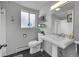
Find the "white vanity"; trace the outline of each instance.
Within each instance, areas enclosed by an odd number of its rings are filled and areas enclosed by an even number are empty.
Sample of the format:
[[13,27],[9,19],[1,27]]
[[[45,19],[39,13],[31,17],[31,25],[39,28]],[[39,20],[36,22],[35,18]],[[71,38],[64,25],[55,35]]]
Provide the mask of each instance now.
[[48,42],[52,43],[52,55],[53,57],[57,57],[58,55],[58,47],[62,49],[65,49],[66,48],[74,42],[74,39],[70,39],[62,37],[60,37],[55,35],[45,34],[47,35],[38,34],[38,38],[44,40],[44,41],[48,41]]

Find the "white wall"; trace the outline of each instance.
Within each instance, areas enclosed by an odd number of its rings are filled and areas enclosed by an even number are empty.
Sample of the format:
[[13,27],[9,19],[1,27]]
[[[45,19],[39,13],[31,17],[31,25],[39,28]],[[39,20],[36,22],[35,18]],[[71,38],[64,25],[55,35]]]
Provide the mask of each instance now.
[[57,31],[58,34],[64,33],[65,34],[69,34],[73,33],[73,23],[71,22],[67,22],[67,19],[63,20],[59,20],[58,24],[57,28],[58,26]]
[[74,36],[76,40],[79,40],[79,2],[77,1],[78,2],[74,2],[74,10],[73,13],[74,11],[73,17],[74,15],[74,21],[73,19],[74,25]]
[[[15,53],[22,50],[30,48],[28,46],[28,43],[29,41],[37,39],[37,17],[36,20],[36,28],[28,29],[21,29],[21,20],[20,13],[21,9],[24,9],[37,14],[38,16],[38,11],[36,10],[31,9],[27,8],[24,7],[10,2],[1,2],[1,3],[4,9],[5,7],[6,11],[6,28],[7,26],[6,31],[7,35],[6,33],[7,37],[6,35],[7,39],[7,46],[8,44],[7,49],[7,55]],[[27,35],[24,39],[23,34],[27,34]],[[14,22],[11,21],[13,17],[14,21]]]

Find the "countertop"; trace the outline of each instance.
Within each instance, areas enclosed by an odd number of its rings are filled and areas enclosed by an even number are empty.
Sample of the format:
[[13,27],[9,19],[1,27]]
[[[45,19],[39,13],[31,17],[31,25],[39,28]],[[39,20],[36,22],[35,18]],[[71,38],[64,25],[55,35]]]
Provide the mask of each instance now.
[[55,45],[56,45],[61,48],[64,49],[71,44],[74,43],[74,39],[72,39],[61,37],[54,35],[48,35],[50,34],[46,35],[38,34],[38,37],[43,40],[47,41]]

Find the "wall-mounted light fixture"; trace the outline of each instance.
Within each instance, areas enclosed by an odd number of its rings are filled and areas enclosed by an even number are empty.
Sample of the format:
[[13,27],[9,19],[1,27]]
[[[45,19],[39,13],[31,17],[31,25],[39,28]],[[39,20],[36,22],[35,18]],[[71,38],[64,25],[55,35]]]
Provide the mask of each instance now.
[[60,1],[50,7],[50,11],[51,10],[55,9],[64,4],[68,2],[69,1]]

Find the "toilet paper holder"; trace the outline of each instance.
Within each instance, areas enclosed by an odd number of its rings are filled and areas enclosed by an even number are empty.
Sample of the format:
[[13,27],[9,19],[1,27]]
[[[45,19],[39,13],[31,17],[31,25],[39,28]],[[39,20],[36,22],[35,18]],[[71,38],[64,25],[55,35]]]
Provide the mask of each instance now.
[[24,39],[26,36],[27,38],[27,34],[23,34]]

